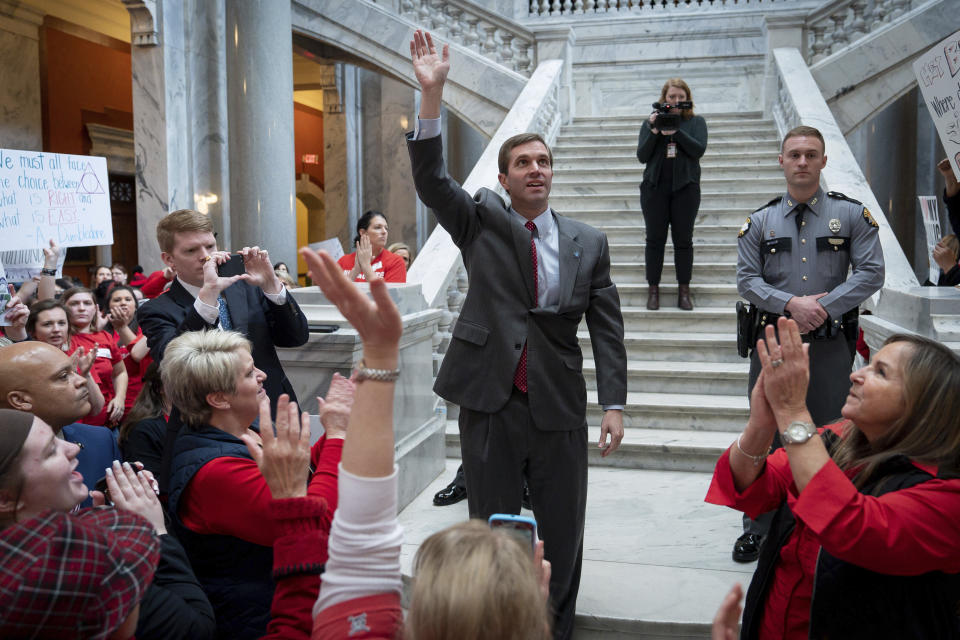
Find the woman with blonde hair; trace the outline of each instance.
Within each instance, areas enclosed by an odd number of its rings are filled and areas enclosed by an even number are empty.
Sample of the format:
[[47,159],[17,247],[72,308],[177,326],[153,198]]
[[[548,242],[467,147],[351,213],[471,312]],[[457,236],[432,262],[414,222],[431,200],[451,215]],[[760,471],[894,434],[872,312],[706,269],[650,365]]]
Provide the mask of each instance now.
[[[704,118],[694,114],[692,94],[688,85],[680,77],[666,80],[661,91],[658,107],[641,126],[636,157],[645,166],[641,186],[641,206],[646,228],[645,243],[645,273],[648,284],[647,309],[659,309],[659,289],[668,227],[670,228],[674,249],[674,260],[678,285],[678,307],[685,310],[693,309],[690,293],[693,259],[693,230],[700,202],[700,160],[707,147],[707,127]],[[688,108],[682,108],[682,103],[689,103]]]

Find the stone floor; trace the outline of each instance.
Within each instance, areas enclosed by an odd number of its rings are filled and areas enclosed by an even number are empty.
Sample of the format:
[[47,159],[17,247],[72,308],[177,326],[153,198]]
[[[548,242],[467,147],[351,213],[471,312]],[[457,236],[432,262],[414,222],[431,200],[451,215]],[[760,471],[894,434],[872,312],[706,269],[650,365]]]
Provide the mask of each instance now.
[[[583,572],[578,607],[577,640],[617,638],[709,638],[708,626],[724,594],[736,581],[747,586],[755,565],[740,565],[731,561],[731,547],[740,532],[740,515],[728,509],[705,504],[703,500],[710,478],[707,473],[640,470],[590,467]],[[466,503],[440,508],[432,506],[432,495],[452,479],[459,460],[447,459],[447,469],[400,514],[406,540],[402,558],[405,575],[409,575],[413,557],[420,542],[434,532],[468,517]]]

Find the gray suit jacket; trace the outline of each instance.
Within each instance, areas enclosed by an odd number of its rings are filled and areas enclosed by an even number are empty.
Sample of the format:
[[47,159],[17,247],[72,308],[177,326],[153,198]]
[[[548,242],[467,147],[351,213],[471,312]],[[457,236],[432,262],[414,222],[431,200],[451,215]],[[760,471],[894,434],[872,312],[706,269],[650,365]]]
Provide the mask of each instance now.
[[542,430],[573,430],[585,425],[586,391],[582,370],[583,357],[577,337],[577,329],[585,313],[593,346],[601,405],[626,404],[626,357],[623,325],[618,293],[609,276],[609,251],[605,234],[589,226],[554,213],[559,233],[560,303],[554,307],[537,308],[530,251],[530,233],[495,192],[482,188],[472,199],[445,171],[440,136],[407,143],[419,198],[434,211],[439,222],[461,250],[470,286],[434,388],[440,396],[465,408],[490,414],[501,410],[511,395],[514,375],[525,341],[527,345],[528,399],[536,427]]

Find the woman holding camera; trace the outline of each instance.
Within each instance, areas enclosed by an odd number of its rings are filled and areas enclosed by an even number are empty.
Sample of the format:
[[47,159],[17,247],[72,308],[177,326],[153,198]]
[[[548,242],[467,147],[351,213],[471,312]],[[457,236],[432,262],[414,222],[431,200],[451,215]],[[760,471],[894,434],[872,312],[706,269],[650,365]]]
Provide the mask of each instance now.
[[687,84],[681,78],[671,78],[662,87],[659,106],[641,126],[637,151],[638,160],[645,165],[641,190],[641,205],[646,227],[645,270],[649,286],[647,308],[653,310],[659,309],[659,289],[668,225],[671,230],[678,287],[678,307],[685,310],[693,310],[689,287],[692,275],[693,253],[693,229],[700,202],[700,159],[707,147],[707,127],[703,117],[694,115],[692,95]]

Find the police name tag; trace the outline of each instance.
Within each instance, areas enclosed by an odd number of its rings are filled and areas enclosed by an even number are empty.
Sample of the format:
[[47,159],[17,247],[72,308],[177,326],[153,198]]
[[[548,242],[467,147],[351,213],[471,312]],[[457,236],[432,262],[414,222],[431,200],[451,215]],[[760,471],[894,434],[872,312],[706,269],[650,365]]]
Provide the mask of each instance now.
[[834,245],[843,245],[846,239],[842,238],[828,238],[827,240],[829,244]]
[[677,146],[675,142],[670,142],[667,144],[666,157],[670,159],[676,158],[677,154]]
[[98,348],[96,358],[111,358],[111,353],[110,349],[106,348]]

